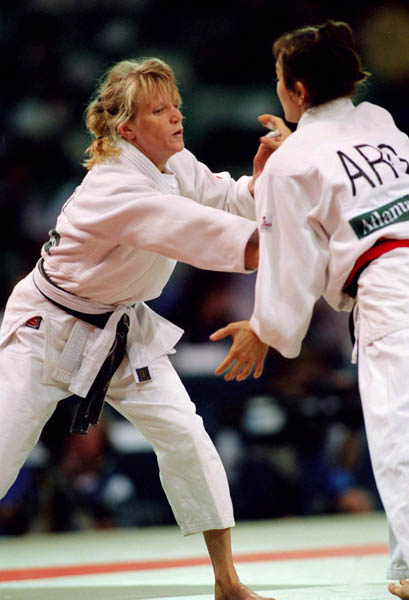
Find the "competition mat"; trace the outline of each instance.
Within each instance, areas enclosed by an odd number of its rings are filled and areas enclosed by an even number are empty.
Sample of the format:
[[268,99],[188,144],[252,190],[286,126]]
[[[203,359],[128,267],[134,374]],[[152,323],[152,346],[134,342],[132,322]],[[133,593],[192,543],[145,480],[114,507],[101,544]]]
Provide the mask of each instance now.
[[[31,534],[19,537],[0,537],[0,600],[165,600],[213,600],[213,575],[202,536],[195,535],[184,538],[177,527],[169,526],[54,534]],[[395,598],[387,592],[386,570],[388,561],[386,519],[382,512],[360,515],[340,515],[317,517],[289,518],[265,521],[239,522],[232,531],[233,550],[236,565],[241,581],[262,595],[282,600],[378,600]]]

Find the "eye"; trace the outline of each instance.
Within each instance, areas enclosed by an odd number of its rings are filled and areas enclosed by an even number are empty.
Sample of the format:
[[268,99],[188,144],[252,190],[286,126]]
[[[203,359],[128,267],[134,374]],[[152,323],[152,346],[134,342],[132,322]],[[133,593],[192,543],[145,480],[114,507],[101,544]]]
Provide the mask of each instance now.
[[164,108],[162,107],[157,109],[156,109],[153,111],[155,115],[156,114],[161,114],[164,110]]

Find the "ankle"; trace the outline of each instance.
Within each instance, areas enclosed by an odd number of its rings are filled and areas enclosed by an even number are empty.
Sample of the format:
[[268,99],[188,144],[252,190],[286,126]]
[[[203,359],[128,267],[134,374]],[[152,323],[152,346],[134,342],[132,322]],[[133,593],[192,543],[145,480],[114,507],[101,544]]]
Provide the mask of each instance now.
[[224,578],[221,582],[221,580],[216,579],[215,584],[215,596],[216,600],[229,600],[240,596],[240,593],[244,586],[241,583],[237,577],[232,578]]

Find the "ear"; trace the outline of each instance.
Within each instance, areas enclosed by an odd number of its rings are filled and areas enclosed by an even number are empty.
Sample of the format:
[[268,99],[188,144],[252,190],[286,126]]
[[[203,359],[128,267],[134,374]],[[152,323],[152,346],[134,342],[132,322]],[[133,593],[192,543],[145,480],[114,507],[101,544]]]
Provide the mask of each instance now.
[[128,120],[128,122],[118,128],[118,133],[125,139],[130,142],[134,141],[136,135],[135,132],[134,127]]
[[306,87],[303,82],[297,80],[295,83],[295,93],[296,101],[300,107],[304,105],[307,102],[308,98],[308,91]]

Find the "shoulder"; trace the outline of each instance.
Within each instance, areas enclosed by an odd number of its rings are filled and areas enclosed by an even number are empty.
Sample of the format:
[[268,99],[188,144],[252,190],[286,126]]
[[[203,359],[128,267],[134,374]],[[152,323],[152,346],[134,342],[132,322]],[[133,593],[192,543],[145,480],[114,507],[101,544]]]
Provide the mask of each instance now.
[[264,171],[276,175],[281,174],[294,175],[298,173],[304,172],[309,170],[311,165],[314,144],[311,137],[302,130],[295,130],[284,142],[270,157],[267,162]]
[[100,197],[117,196],[127,197],[140,191],[150,189],[156,189],[155,181],[148,171],[144,172],[136,165],[125,159],[121,159],[121,154],[116,160],[107,160],[102,163],[96,165],[89,171],[84,180],[84,190],[89,194]]
[[387,125],[395,125],[395,123],[392,115],[389,111],[382,107],[378,105],[374,104],[370,102],[364,101],[357,105],[355,109],[356,114],[361,115],[364,117],[371,119],[377,119],[378,121]]
[[171,157],[168,162],[168,165],[170,169],[176,172],[180,169],[192,168],[196,167],[199,162],[192,152],[185,148]]

